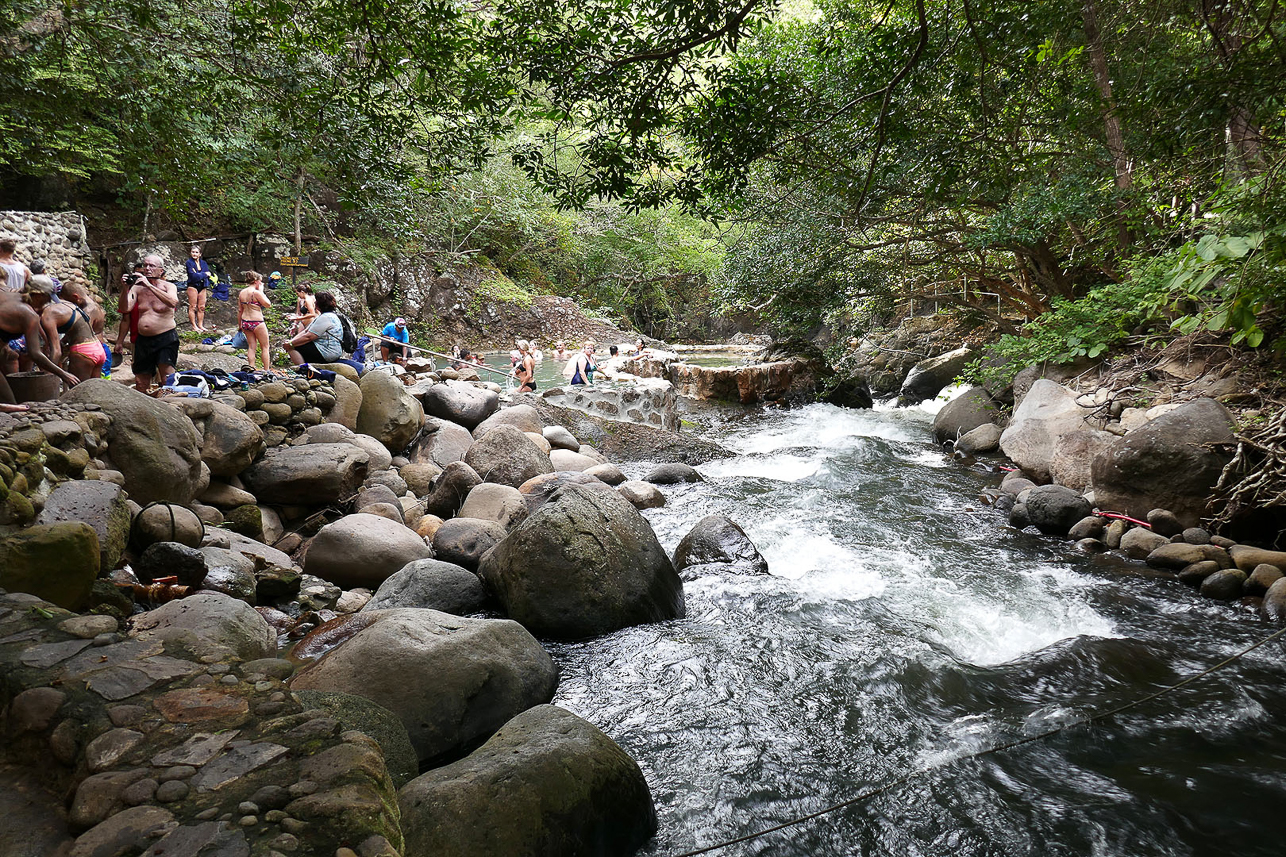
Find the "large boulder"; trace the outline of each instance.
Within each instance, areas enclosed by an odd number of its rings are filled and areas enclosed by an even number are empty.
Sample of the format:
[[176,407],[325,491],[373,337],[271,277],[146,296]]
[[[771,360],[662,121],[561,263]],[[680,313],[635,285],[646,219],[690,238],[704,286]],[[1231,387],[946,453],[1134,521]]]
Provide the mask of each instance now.
[[512,528],[527,517],[528,509],[523,495],[518,488],[494,483],[480,483],[470,491],[458,513],[459,517],[480,519],[499,523],[506,529]]
[[201,455],[212,475],[226,478],[239,473],[251,464],[267,448],[262,431],[244,412],[225,404],[208,399],[190,398],[177,400],[173,404],[181,409],[191,420],[197,432]]
[[762,574],[768,572],[768,564],[741,527],[725,515],[713,514],[701,519],[683,538],[675,550],[674,565],[686,580],[704,572],[722,571],[740,574]]
[[1068,487],[1078,492],[1089,490],[1092,480],[1092,464],[1095,458],[1114,443],[1118,437],[1109,432],[1088,428],[1064,434],[1060,439],[1049,465],[1051,479],[1054,483]]
[[373,514],[358,513],[324,526],[309,545],[304,564],[304,571],[345,588],[364,587],[375,589],[390,576],[415,560],[433,558],[433,552],[420,536],[399,522]]
[[333,651],[296,674],[291,683],[293,689],[339,691],[366,697],[393,712],[402,722],[421,763],[459,752],[486,738],[519,712],[550,700],[557,685],[557,668],[540,644],[521,626],[513,621],[463,618],[432,610],[406,608],[362,613],[371,623]]
[[468,383],[450,380],[434,385],[423,393],[421,399],[424,410],[432,416],[472,429],[489,417],[499,406],[499,395],[494,391]]
[[358,416],[357,432],[375,437],[393,454],[399,454],[408,446],[420,429],[424,419],[424,412],[420,403],[406,391],[406,387],[390,374],[380,371],[370,371],[363,376],[360,383],[362,401]]
[[936,438],[940,441],[955,441],[967,433],[981,426],[995,423],[999,415],[997,404],[982,387],[972,387],[943,406],[934,418],[933,429]]
[[899,393],[899,402],[905,405],[913,405],[925,400],[935,398],[941,390],[952,384],[975,355],[969,347],[963,347],[950,352],[924,360],[912,367],[902,384]]
[[1051,479],[1050,466],[1062,437],[1070,433],[1087,429],[1085,417],[1090,411],[1078,405],[1073,392],[1052,381],[1040,379],[1035,382],[1014,413],[1000,440],[1001,450],[1037,482],[1047,482]]
[[36,525],[0,538],[0,590],[29,593],[69,610],[78,610],[84,607],[100,569],[100,548],[95,530],[84,522],[61,522],[45,525]]
[[35,524],[48,525],[65,522],[83,522],[92,527],[97,535],[101,570],[106,571],[113,569],[122,555],[128,541],[132,517],[124,489],[113,483],[95,480],[73,480],[59,485],[49,496]]
[[522,404],[517,404],[497,411],[473,429],[473,435],[475,439],[481,439],[493,429],[499,426],[511,426],[523,432],[529,432],[543,435],[544,423],[536,409],[532,405]]
[[462,460],[474,441],[472,434],[461,425],[446,420],[433,417],[426,417],[422,433],[412,446],[408,453],[408,458],[413,464],[431,463],[443,468],[453,462]]
[[1098,506],[1142,518],[1154,507],[1172,511],[1185,526],[1195,526],[1203,513],[1223,467],[1231,460],[1232,420],[1222,405],[1212,399],[1204,398],[1186,403],[1119,438],[1095,458],[1092,464],[1092,486]]
[[556,491],[549,500],[484,556],[478,571],[510,616],[538,634],[561,639],[582,639],[637,624],[684,617],[685,607],[681,581],[647,521],[629,502],[609,491],[569,484]]
[[1072,489],[1058,485],[1043,485],[1031,488],[1024,492],[1023,499],[1027,512],[1028,520],[1045,534],[1065,536],[1073,526],[1091,513],[1092,508],[1088,500]]
[[643,846],[656,830],[656,816],[649,788],[637,764],[614,742],[592,724],[553,705],[542,705],[518,714],[469,757],[419,776],[400,790],[399,803],[408,854],[450,857],[491,857],[495,855],[631,855]]
[[491,429],[471,446],[464,460],[484,482],[492,482],[511,486],[516,488],[537,475],[554,472],[550,460],[523,431],[508,425],[500,425]]
[[311,443],[303,445],[280,447],[271,450],[241,475],[248,488],[261,502],[310,506],[332,504],[351,496],[366,479],[370,458],[367,452],[350,443]]
[[363,394],[357,382],[346,377],[339,373],[333,382],[333,386],[336,402],[326,416],[325,423],[338,424],[356,432],[362,403]]
[[78,385],[62,395],[62,401],[95,404],[113,418],[107,431],[108,453],[114,466],[124,477],[124,486],[134,501],[143,504],[151,502],[170,502],[186,505],[208,484],[208,476],[203,480],[201,454],[195,428],[187,417],[172,405],[158,401],[124,385],[103,379],[91,379]]
[[130,621],[132,636],[145,641],[152,640],[181,646],[197,657],[218,660],[238,659],[245,661],[276,656],[277,634],[254,608],[225,594],[214,592],[202,592],[183,599],[170,602],[154,610],[134,616]]
[[361,608],[361,612],[400,608],[432,609],[456,615],[465,615],[482,610],[487,600],[486,590],[476,574],[459,565],[434,559],[423,559],[410,563],[384,581],[371,599]]

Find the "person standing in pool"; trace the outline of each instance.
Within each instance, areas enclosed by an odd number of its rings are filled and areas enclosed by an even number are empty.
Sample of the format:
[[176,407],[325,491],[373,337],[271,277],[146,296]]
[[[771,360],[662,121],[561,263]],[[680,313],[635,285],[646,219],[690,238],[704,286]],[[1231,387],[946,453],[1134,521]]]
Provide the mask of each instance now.
[[199,246],[193,245],[190,250],[190,256],[185,263],[187,278],[186,292],[188,304],[188,315],[192,328],[197,331],[205,332],[204,322],[207,294],[210,284],[211,270],[209,265],[202,257],[202,252]]
[[521,357],[519,364],[514,368],[515,376],[519,383],[518,392],[535,392],[536,388],[535,373],[535,361],[532,355],[530,343],[525,340],[519,340],[518,343]]
[[238,293],[238,323],[247,340],[247,362],[253,372],[256,368],[255,352],[257,345],[261,356],[262,369],[271,371],[269,336],[263,310],[272,306],[264,291],[263,275],[255,271],[248,271],[244,274],[248,285]]

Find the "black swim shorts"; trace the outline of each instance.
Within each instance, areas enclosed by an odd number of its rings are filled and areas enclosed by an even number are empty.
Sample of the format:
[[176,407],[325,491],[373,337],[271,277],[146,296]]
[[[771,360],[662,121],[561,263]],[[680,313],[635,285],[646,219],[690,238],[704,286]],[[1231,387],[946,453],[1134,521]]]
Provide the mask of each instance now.
[[172,329],[153,336],[139,335],[135,343],[134,357],[132,363],[132,369],[135,374],[153,375],[160,364],[173,368],[177,361],[180,341],[176,330]]

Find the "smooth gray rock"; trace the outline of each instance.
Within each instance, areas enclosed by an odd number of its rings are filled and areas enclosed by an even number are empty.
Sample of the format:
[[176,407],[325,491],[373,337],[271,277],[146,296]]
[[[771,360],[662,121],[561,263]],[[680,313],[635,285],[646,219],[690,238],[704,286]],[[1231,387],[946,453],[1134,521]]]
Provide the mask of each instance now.
[[396,714],[402,722],[421,763],[455,753],[488,736],[521,711],[550,700],[557,684],[557,668],[539,643],[518,623],[507,620],[469,619],[424,609],[393,609],[365,614],[375,621],[334,650],[295,675],[291,689],[337,691],[364,696]]
[[421,403],[411,396],[404,385],[390,374],[380,371],[371,371],[362,376],[359,386],[362,394],[362,402],[358,416],[358,431],[376,438],[393,454],[401,453],[419,431],[424,418],[424,411]]
[[901,386],[899,393],[899,404],[912,405],[937,396],[945,387],[950,386],[975,356],[974,352],[966,346],[944,354],[921,361],[913,366]]
[[[988,393],[981,387],[971,387],[941,408],[934,418],[933,429],[935,437],[940,441],[956,441],[956,448],[960,448],[959,439],[975,429],[985,426],[994,426],[1000,415],[998,406]],[[996,425],[997,435],[1000,428]]]
[[[419,774],[418,759],[402,722],[393,712],[362,696],[348,693],[307,690],[297,690],[295,695],[306,708],[323,710],[340,723],[342,731],[356,730],[378,742],[394,788],[400,788]],[[290,799],[287,793],[286,802]]]
[[499,394],[464,382],[449,380],[443,383],[434,385],[423,393],[420,400],[427,414],[470,429],[475,428],[499,408]]
[[458,512],[459,518],[475,518],[498,523],[507,530],[515,526],[527,517],[528,510],[524,497],[516,487],[491,483],[482,483],[472,488]]
[[481,479],[474,469],[463,461],[455,461],[446,465],[429,495],[423,498],[425,512],[446,519],[455,515],[473,488],[481,483]]
[[202,459],[208,467],[212,475],[226,478],[239,473],[252,463],[266,448],[263,432],[246,414],[235,408],[209,399],[189,398],[173,402],[191,420],[197,432]]
[[311,443],[298,446],[285,446],[272,449],[243,473],[241,477],[260,502],[310,506],[333,504],[352,495],[365,481],[371,459],[367,452],[350,443]]
[[158,501],[187,505],[203,489],[201,452],[194,426],[184,414],[169,404],[158,401],[122,384],[104,379],[93,379],[81,383],[61,396],[63,402],[96,404],[113,419],[107,431],[108,453],[115,468],[124,475],[125,487],[133,501],[143,504]]
[[199,658],[206,656],[219,660],[234,658],[245,661],[276,655],[277,635],[260,615],[249,605],[221,593],[204,592],[171,602],[130,618],[131,636],[143,641],[153,640],[180,645]]
[[364,587],[375,589],[388,577],[414,560],[433,558],[433,552],[420,536],[399,522],[372,514],[358,513],[343,518],[322,528],[311,543],[305,556],[304,571],[345,588]]
[[664,495],[657,486],[647,481],[635,480],[627,480],[616,487],[617,492],[637,509],[659,508],[665,505],[666,499]]
[[1024,492],[1022,502],[1026,505],[1029,521],[1045,534],[1065,536],[1073,525],[1090,514],[1092,508],[1087,500],[1079,493],[1069,488],[1058,485],[1043,485],[1034,487]]
[[570,431],[563,426],[553,425],[545,427],[542,431],[543,435],[553,448],[569,450],[575,452],[579,450],[581,444]]
[[647,521],[628,502],[612,493],[577,485],[565,485],[484,557],[478,571],[510,616],[540,635],[563,639],[582,639],[632,625],[684,617],[685,608],[681,581]]
[[442,523],[435,532],[432,540],[434,555],[445,561],[457,564],[471,570],[477,569],[482,556],[505,538],[507,530],[503,525],[492,521],[461,517],[457,517]]
[[487,594],[480,578],[473,572],[459,565],[434,559],[424,559],[410,563],[382,583],[376,593],[359,612],[371,612],[384,609],[405,608],[432,609],[455,615],[466,615],[479,612],[486,606]]
[[704,481],[699,472],[694,468],[684,463],[674,462],[659,465],[644,476],[642,481],[658,485],[670,485],[686,483],[694,483]]
[[477,474],[483,482],[493,482],[511,486],[516,488],[537,475],[553,472],[549,457],[540,450],[530,438],[513,426],[502,424],[491,428],[478,438],[463,459]]
[[676,549],[673,562],[676,569],[686,579],[692,579],[685,571],[695,567],[703,572],[715,570],[738,574],[764,574],[768,572],[768,564],[741,527],[723,514],[711,514],[700,520],[682,539]]
[[412,445],[408,453],[409,460],[413,463],[420,464],[431,463],[443,468],[453,462],[462,460],[474,441],[472,434],[463,426],[444,419],[426,417],[421,435]]
[[539,414],[533,406],[525,404],[518,404],[498,410],[473,429],[474,440],[480,440],[493,429],[499,426],[511,426],[524,433],[529,432],[543,435],[544,423]]
[[1085,418],[1090,412],[1076,403],[1076,394],[1051,380],[1038,379],[1015,410],[1008,426],[1001,436],[1000,447],[1022,470],[1033,476],[1036,481],[1047,482],[1051,478],[1050,467],[1062,436],[1086,429]]
[[958,439],[955,445],[956,450],[969,455],[978,455],[993,452],[998,449],[1002,430],[999,426],[991,423],[986,423],[967,432]]
[[1222,470],[1231,458],[1230,445],[1234,443],[1231,417],[1219,403],[1205,398],[1189,402],[1128,433],[1095,458],[1092,465],[1093,489],[1100,507],[1119,511],[1140,518],[1153,508],[1164,508],[1174,513],[1181,525],[1192,526],[1199,521]]
[[97,535],[100,555],[100,568],[105,572],[116,567],[128,542],[131,520],[131,516],[124,489],[114,483],[94,480],[73,480],[58,485],[49,495],[41,512],[35,522],[38,526],[63,522],[80,521],[92,527]]
[[578,854],[631,855],[641,848],[656,831],[656,816],[649,788],[637,764],[614,742],[593,725],[557,707],[542,704],[517,715],[469,757],[417,777],[399,792],[399,806],[409,854],[465,856]]

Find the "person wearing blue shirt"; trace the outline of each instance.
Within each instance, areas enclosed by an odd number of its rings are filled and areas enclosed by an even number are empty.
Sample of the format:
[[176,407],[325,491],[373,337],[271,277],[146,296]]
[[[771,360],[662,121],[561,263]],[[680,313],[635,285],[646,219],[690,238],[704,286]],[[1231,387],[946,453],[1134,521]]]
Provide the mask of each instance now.
[[186,295],[187,295],[189,320],[194,330],[205,332],[204,321],[207,297],[206,291],[210,284],[211,269],[209,265],[202,257],[202,252],[199,246],[193,245],[190,250],[190,257],[185,264],[187,274]]
[[394,343],[399,342],[405,344],[409,343],[409,332],[404,318],[398,317],[392,322],[386,325],[381,332],[383,339],[380,344],[382,358],[383,362],[389,362],[391,356],[404,360],[408,355],[407,349]]

